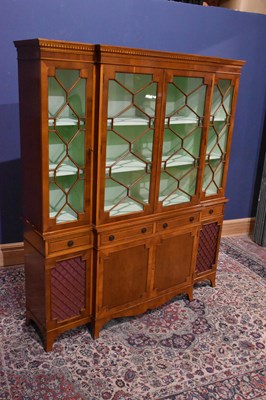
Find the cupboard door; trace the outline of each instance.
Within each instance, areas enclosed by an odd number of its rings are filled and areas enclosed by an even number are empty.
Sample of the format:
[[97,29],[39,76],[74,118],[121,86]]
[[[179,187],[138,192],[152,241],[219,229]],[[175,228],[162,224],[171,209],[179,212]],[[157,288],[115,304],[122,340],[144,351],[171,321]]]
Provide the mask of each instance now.
[[212,96],[210,120],[207,143],[205,162],[203,183],[202,188],[204,197],[209,198],[211,196],[224,195],[226,173],[225,169],[228,167],[230,145],[234,111],[236,98],[234,92],[236,92],[236,80],[217,76],[214,83]]
[[80,221],[88,217],[89,212],[88,205],[90,196],[91,178],[91,160],[88,159],[90,154],[87,150],[91,148],[91,110],[88,116],[87,108],[89,100],[92,96],[92,70],[78,69],[73,66],[73,70],[68,64],[68,68],[62,67],[48,67],[48,129],[49,193],[49,225],[62,226],[62,224]]
[[106,98],[102,100],[103,106],[103,128],[106,132],[106,137],[102,139],[102,147],[101,156],[105,160],[101,167],[105,172],[105,177],[102,181],[104,186],[104,201],[102,205],[103,213],[102,220],[119,219],[151,212],[154,180],[155,173],[154,156],[156,152],[155,131],[158,124],[156,118],[158,111],[158,83],[160,76],[155,72],[151,73],[150,70],[139,68],[130,69],[130,67],[123,69],[109,66],[104,71],[105,79],[103,84],[107,89]]
[[179,76],[171,74],[167,78],[164,125],[164,130],[162,146],[160,180],[158,201],[159,199],[159,208],[162,210],[170,206],[184,204],[194,204],[198,193],[197,181],[198,179],[201,145],[203,133],[205,110],[205,103],[207,88],[207,81],[204,77],[192,76]]
[[107,311],[116,308],[120,308],[124,309],[126,304],[128,306],[141,300],[146,295],[147,291],[148,266],[149,254],[149,248],[144,242],[143,244],[123,246],[118,248],[113,248],[110,252],[106,251],[102,253],[101,257],[102,283],[102,298],[99,303],[100,309]]
[[174,234],[160,238],[156,248],[155,255],[154,289],[158,292],[173,290],[177,289],[179,286],[184,287],[192,284],[193,258],[194,250],[195,234],[191,232]]

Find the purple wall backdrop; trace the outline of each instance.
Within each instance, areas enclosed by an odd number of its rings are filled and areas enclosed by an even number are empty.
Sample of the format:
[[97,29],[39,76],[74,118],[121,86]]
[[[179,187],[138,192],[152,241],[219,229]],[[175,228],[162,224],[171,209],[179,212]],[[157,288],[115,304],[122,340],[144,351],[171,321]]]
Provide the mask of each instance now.
[[266,35],[266,15],[243,13],[225,9],[170,2],[166,0],[75,0],[29,0],[25,1],[13,0],[1,0],[0,11],[0,52],[1,56],[0,71],[0,173],[1,180],[0,189],[1,210],[0,217],[0,243],[8,243],[22,240],[21,213],[20,143],[19,136],[18,90],[16,51],[12,41],[38,37],[94,43],[99,43],[225,57],[246,60],[241,81],[226,195],[231,199],[226,208],[225,219],[233,219],[250,217],[255,215],[263,157],[265,153],[265,129],[266,55],[264,42]]

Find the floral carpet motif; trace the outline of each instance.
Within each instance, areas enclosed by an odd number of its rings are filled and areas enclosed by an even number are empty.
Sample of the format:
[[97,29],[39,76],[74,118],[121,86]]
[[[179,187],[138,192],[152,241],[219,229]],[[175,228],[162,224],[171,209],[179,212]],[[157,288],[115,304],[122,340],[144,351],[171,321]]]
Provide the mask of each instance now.
[[161,400],[245,400],[266,398],[265,349],[265,331],[266,293],[265,282],[262,277],[266,258],[266,249],[257,249],[249,242],[245,243],[240,239],[223,239],[220,253],[216,287],[212,289],[207,282],[199,283],[194,290],[194,300],[190,303],[185,296],[180,296],[161,307],[137,317],[125,318],[109,322],[101,332],[99,340],[93,341],[86,326],[71,330],[58,337],[51,353],[45,353],[38,335],[33,328],[25,326],[24,266],[0,269],[0,308],[1,322],[0,326],[1,344],[0,399],[7,400]]

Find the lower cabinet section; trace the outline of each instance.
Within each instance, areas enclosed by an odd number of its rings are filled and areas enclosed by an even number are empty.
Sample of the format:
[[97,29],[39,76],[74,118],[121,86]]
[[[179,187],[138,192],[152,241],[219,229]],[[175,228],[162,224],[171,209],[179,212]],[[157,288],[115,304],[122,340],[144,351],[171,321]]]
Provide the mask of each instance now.
[[[27,323],[34,322],[42,336],[45,350],[49,351],[58,335],[67,330],[87,323],[91,324],[93,338],[97,338],[103,325],[110,320],[119,317],[136,315],[159,306],[179,294],[186,294],[189,300],[193,300],[193,283],[207,278],[214,286],[222,220],[222,216],[212,215],[208,211],[201,220],[198,213],[173,220],[169,219],[167,223],[163,220],[131,227],[134,234],[122,224],[114,230],[104,226],[99,231],[95,231],[95,247],[76,249],[63,255],[60,250],[43,254],[25,239],[26,310]],[[77,245],[84,246],[81,240]],[[40,245],[41,250],[46,246]]]
[[92,310],[91,302],[92,280],[92,252],[90,249],[79,253],[74,253],[64,257],[46,259],[40,254],[29,244],[25,241],[25,249],[26,253],[25,260],[26,296],[26,323],[34,322],[40,332],[44,343],[44,347],[46,351],[51,350],[54,341],[59,334],[74,327],[90,322]]

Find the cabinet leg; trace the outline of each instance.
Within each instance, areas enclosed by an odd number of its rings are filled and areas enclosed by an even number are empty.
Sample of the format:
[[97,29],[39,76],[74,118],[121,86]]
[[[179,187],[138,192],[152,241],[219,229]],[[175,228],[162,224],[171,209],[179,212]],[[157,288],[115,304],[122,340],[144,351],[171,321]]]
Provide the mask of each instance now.
[[44,348],[46,352],[50,352],[51,351],[55,340],[57,336],[57,333],[53,332],[49,332],[45,335],[44,340]]
[[188,289],[187,288],[187,293],[189,301],[192,301],[193,299],[193,287],[192,287]]
[[26,311],[26,321],[25,321],[27,326],[29,326],[31,323],[31,319],[32,321],[31,315],[29,311]]
[[92,322],[91,329],[91,333],[92,337],[94,340],[99,338],[100,332],[100,331],[103,326],[107,321],[107,319],[100,319]]
[[214,287],[216,286],[216,274],[214,274],[210,276],[210,278],[211,286]]

